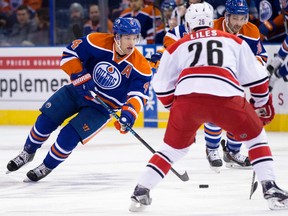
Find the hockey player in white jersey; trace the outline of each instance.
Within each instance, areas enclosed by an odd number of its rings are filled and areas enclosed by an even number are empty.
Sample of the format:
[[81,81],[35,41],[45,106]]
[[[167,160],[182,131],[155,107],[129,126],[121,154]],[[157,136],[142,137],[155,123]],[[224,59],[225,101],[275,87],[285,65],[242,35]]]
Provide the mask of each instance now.
[[[268,89],[268,77],[264,67],[260,66],[248,45],[245,41],[234,35],[218,30],[212,29],[213,21],[209,7],[205,3],[193,4],[194,15],[193,19],[189,24],[193,32],[187,35],[167,48],[164,52],[157,72],[152,80],[152,84],[158,98],[166,108],[170,108],[170,114],[163,142],[148,162],[144,172],[140,177],[131,197],[132,202],[129,211],[139,211],[151,204],[150,190],[156,186],[167,174],[174,163],[183,158],[195,140],[195,136],[198,129],[204,122],[211,122],[230,132],[247,147],[250,161],[259,181],[262,186],[264,199],[268,201],[269,208],[273,210],[288,209],[288,193],[277,186],[275,182],[276,177],[274,171],[272,154],[267,140],[267,136],[263,126],[274,118],[274,110],[271,96]],[[250,89],[252,99],[250,104],[245,98],[243,86]]]

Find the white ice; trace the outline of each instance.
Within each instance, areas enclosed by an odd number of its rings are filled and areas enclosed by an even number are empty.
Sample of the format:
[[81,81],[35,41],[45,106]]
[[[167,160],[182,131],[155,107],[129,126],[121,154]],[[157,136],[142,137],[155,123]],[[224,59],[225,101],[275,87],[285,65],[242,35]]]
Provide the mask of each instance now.
[[[6,216],[71,215],[88,216],[92,215],[103,216],[141,215],[154,216],[257,216],[288,215],[288,210],[276,211],[269,210],[267,203],[263,198],[262,189],[260,185],[250,201],[249,197],[252,175],[252,170],[238,170],[222,167],[220,175],[214,172],[209,168],[205,155],[205,151],[203,131],[199,131],[197,137],[197,143],[192,145],[188,155],[175,165],[174,169],[181,173],[186,170],[190,177],[190,181],[182,182],[171,171],[165,179],[151,191],[152,205],[147,208],[145,212],[137,213],[132,213],[127,210],[130,204],[130,197],[139,176],[143,171],[152,153],[131,134],[122,135],[112,128],[107,128],[102,131],[87,144],[78,146],[66,161],[45,178],[35,183],[24,183],[23,180],[26,176],[26,172],[40,164],[56,138],[59,131],[54,132],[49,139],[37,153],[33,161],[18,171],[5,175],[7,162],[13,158],[21,151],[30,127],[2,126],[0,130],[0,137],[1,141],[0,148],[0,216]],[[288,133],[269,132],[268,136],[274,159],[278,185],[282,188],[288,190],[288,148],[287,144]],[[162,141],[164,129],[151,129],[135,128],[136,132],[155,149]],[[199,184],[209,184],[209,189],[199,188]],[[242,152],[246,154],[247,150],[243,147]]]

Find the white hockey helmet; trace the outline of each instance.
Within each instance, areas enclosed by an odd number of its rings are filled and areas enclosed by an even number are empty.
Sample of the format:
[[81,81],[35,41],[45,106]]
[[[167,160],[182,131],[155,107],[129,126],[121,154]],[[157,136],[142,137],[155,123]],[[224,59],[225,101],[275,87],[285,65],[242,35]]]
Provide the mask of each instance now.
[[185,16],[185,25],[187,29],[188,32],[190,32],[194,29],[200,27],[213,27],[213,7],[209,4],[205,2],[201,3],[191,4],[186,11]]

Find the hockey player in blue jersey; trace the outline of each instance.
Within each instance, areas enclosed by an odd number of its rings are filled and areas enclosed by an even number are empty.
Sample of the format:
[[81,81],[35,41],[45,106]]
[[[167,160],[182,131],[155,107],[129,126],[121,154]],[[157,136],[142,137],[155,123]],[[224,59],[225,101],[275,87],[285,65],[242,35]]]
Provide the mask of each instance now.
[[[216,29],[233,34],[246,41],[261,66],[265,67],[267,60],[268,55],[263,45],[260,40],[260,34],[259,29],[255,25],[248,21],[249,12],[248,10],[248,6],[245,0],[227,0],[225,6],[226,11],[224,16],[214,21],[214,29]],[[240,151],[242,144],[242,142],[237,141],[233,135],[229,132],[226,133],[227,140],[226,145],[223,139],[221,142],[223,149],[223,158],[225,162],[226,167],[231,168],[251,168],[251,165],[247,156],[243,155]],[[222,133],[222,129],[214,124],[209,123],[205,123],[204,126],[206,145],[207,158],[209,162],[211,169],[217,172],[220,172],[220,168],[222,165],[222,161],[217,150],[221,139]]]
[[43,162],[37,167],[31,170],[27,173],[28,181],[38,181],[46,176],[70,155],[79,142],[83,144],[87,143],[90,139],[106,126],[111,119],[108,111],[100,104],[94,101],[89,91],[94,91],[105,103],[115,110],[121,110],[120,120],[115,123],[116,128],[122,133],[127,133],[125,125],[133,126],[139,112],[148,99],[148,90],[152,74],[151,69],[147,61],[141,53],[135,48],[135,44],[139,41],[140,35],[140,27],[138,21],[132,18],[119,18],[115,20],[113,28],[115,34],[97,33],[92,33],[84,37],[75,40],[64,49],[61,61],[61,67],[70,77],[72,83],[61,88],[50,97],[43,105],[40,109],[41,113],[38,117],[27,138],[22,152],[7,164],[8,173],[17,170],[29,162],[33,160],[36,152],[48,138],[53,131],[57,128],[68,118],[76,114],[67,125],[62,128],[55,142],[51,147]]
[[267,68],[270,74],[269,87],[269,88],[271,92],[277,80],[281,79],[282,77],[285,82],[288,82],[288,39],[288,35],[287,35],[284,41],[283,41],[277,54],[271,61],[268,65]]
[[[267,66],[267,70],[270,72],[269,87],[269,88],[271,92],[277,80],[281,79],[282,77],[285,82],[288,82],[288,57],[288,36],[286,33],[286,37],[282,43],[275,57],[271,60]],[[282,6],[285,10],[285,21],[287,24],[288,20],[288,7],[287,0],[286,1],[282,1]]]

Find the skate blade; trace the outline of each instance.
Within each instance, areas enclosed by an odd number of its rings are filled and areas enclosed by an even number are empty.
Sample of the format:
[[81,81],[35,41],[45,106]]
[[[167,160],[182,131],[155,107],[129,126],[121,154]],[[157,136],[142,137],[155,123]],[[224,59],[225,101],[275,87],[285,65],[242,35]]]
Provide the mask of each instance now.
[[240,169],[251,170],[252,168],[252,166],[241,166],[235,163],[228,163],[230,162],[227,163],[226,161],[225,166],[225,167],[235,169]]
[[132,212],[140,212],[145,210],[147,206],[140,203],[136,201],[132,200],[131,205],[130,203],[129,211]]
[[12,171],[7,170],[6,173],[6,174],[10,174],[8,173],[14,172]]
[[216,167],[210,166],[210,169],[218,174],[220,173],[221,169],[221,167]]
[[33,181],[27,177],[23,180],[23,182],[28,183],[34,182],[33,183],[36,181]]
[[276,198],[271,198],[267,200],[268,202],[269,209],[274,210],[287,210],[288,208],[288,199],[287,199],[280,201]]

